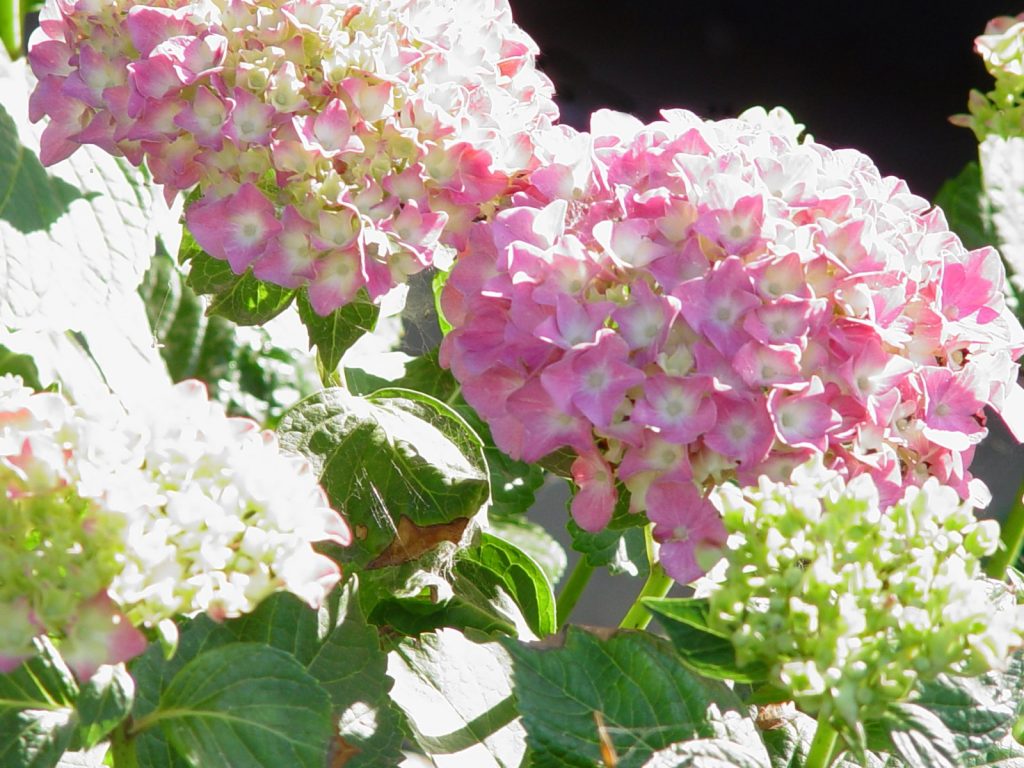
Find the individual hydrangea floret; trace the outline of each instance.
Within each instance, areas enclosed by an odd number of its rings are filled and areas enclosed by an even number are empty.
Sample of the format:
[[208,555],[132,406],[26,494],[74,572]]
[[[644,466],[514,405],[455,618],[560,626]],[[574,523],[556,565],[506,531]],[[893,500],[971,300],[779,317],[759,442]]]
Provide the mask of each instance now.
[[995,80],[995,87],[987,93],[972,89],[968,102],[969,114],[957,115],[950,119],[955,124],[971,128],[980,142],[990,135],[1006,138],[1024,135],[1024,36],[1024,13],[1016,17],[1004,16],[996,17],[987,23],[984,34],[975,39],[975,51],[983,58],[986,68]]
[[649,515],[669,573],[684,583],[701,574],[695,549],[722,541],[723,531],[705,493],[721,482],[754,483],[762,473],[779,480],[815,454],[846,478],[869,474],[887,505],[933,475],[964,497],[983,502],[984,490],[967,472],[976,444],[986,435],[984,407],[1000,410],[1016,379],[1024,332],[1004,302],[1004,267],[993,248],[967,251],[941,213],[855,150],[833,150],[805,138],[787,112],[756,110],[714,123],[682,110],[664,111],[662,120],[649,125],[607,110],[595,114],[590,136],[556,128],[546,138],[553,160],[531,175],[532,185],[489,222],[478,223],[444,290],[441,307],[453,328],[442,344],[441,359],[461,383],[464,396],[488,423],[498,445],[514,457],[533,462],[558,449],[575,452],[573,514],[583,529],[600,530],[610,519],[620,484],[629,490],[632,511]]
[[970,676],[1005,667],[1012,651],[1023,645],[1024,610],[1002,584],[985,578],[979,561],[998,547],[999,527],[994,520],[979,521],[953,490],[931,477],[919,488],[911,486],[894,506],[886,508],[870,475],[861,475],[848,482],[816,458],[794,470],[790,484],[762,478],[757,486],[742,488],[726,483],[710,496],[721,512],[730,538],[723,550],[727,567],[709,595],[709,627],[731,639],[739,665],[763,664],[769,671],[771,683],[788,693],[803,710],[831,720],[858,743],[863,743],[862,723],[883,715],[891,704],[911,698],[916,685],[944,673]]
[[30,46],[29,61],[39,81],[30,103],[31,119],[51,118],[40,140],[44,165],[62,160],[83,144],[93,144],[148,168],[170,196],[198,185],[201,196],[186,209],[186,223],[200,245],[240,274],[250,267],[258,278],[287,287],[308,286],[311,305],[323,315],[351,300],[363,288],[376,300],[409,275],[431,265],[441,248],[461,245],[471,221],[492,213],[496,202],[521,185],[521,175],[538,165],[533,135],[557,119],[550,81],[535,68],[536,45],[512,20],[507,0],[173,0],[164,2],[61,0],[48,4]]
[[337,564],[312,550],[312,542],[328,540],[347,546],[351,536],[345,521],[330,508],[307,461],[280,453],[274,436],[247,419],[227,418],[221,406],[209,403],[203,384],[191,381],[177,385],[166,398],[155,397],[150,413],[126,415],[115,402],[90,404],[88,412],[55,393],[34,393],[13,376],[0,377],[0,532],[0,612],[6,618],[0,630],[0,672],[9,671],[34,653],[34,638],[45,635],[57,639],[62,656],[82,678],[88,678],[100,664],[122,662],[142,652],[147,642],[137,627],[155,626],[175,616],[205,612],[216,620],[240,616],[275,591],[288,590],[316,608],[341,577]]

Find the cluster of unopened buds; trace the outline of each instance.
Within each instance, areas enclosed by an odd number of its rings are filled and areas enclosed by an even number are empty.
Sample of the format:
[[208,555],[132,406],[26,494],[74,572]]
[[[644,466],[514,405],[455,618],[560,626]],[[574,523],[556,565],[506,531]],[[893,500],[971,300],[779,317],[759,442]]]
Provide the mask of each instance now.
[[99,664],[121,662],[141,653],[147,643],[138,627],[156,627],[177,616],[205,612],[217,621],[243,615],[275,591],[290,591],[313,607],[319,606],[341,577],[336,563],[314,551],[311,543],[328,539],[345,546],[351,539],[347,523],[329,507],[307,461],[280,453],[274,436],[247,419],[226,417],[220,405],[209,403],[202,383],[182,382],[145,413],[127,415],[113,404],[86,412],[55,393],[32,393],[14,376],[0,377],[0,516],[4,521],[0,545],[0,672],[7,672],[32,654],[35,637],[55,637],[64,658],[81,677],[89,677]]
[[200,193],[185,210],[188,227],[200,246],[240,274],[250,267],[258,278],[287,287],[308,286],[310,304],[323,315],[347,303],[363,288],[375,300],[433,262],[441,248],[461,246],[472,220],[489,215],[498,201],[522,184],[520,176],[538,165],[534,134],[557,118],[549,81],[534,68],[535,43],[513,23],[506,0],[473,0],[456,4],[410,0],[171,0],[162,2],[62,0],[44,11],[28,56],[39,83],[30,103],[31,119],[51,118],[42,136],[41,159],[46,165],[64,159],[82,144],[93,144],[147,168],[170,196],[197,187]]
[[993,248],[966,251],[941,214],[894,177],[883,177],[866,155],[799,139],[800,129],[784,111],[751,110],[737,119],[705,122],[689,112],[674,109],[649,126],[623,114],[598,112],[590,136],[565,130],[554,161],[531,175],[532,186],[490,221],[477,224],[442,293],[442,309],[453,328],[442,344],[441,359],[460,381],[465,398],[487,420],[499,448],[528,462],[565,448],[576,454],[571,473],[579,489],[571,508],[576,521],[587,530],[600,530],[611,518],[620,484],[628,489],[633,512],[647,512],[668,573],[683,583],[701,575],[694,548],[723,540],[722,524],[705,493],[722,482],[755,483],[762,474],[778,480],[816,454],[846,478],[869,475],[887,506],[931,476],[977,502],[985,493],[966,471],[976,445],[986,433],[983,408],[999,409],[1016,379],[1024,332],[1004,303],[1004,270]]
[[984,34],[975,39],[975,50],[983,59],[987,70],[995,80],[995,87],[987,93],[972,89],[968,102],[969,114],[953,116],[952,122],[972,129],[980,142],[990,135],[1006,138],[1024,135],[1024,13],[1016,17],[1004,16],[997,17],[988,22]]
[[998,582],[985,579],[979,562],[998,547],[999,527],[994,521],[978,521],[970,507],[932,477],[919,488],[911,487],[893,507],[883,505],[871,476],[861,475],[847,483],[840,474],[826,469],[819,457],[794,470],[788,484],[762,478],[757,486],[742,489],[728,484],[711,493],[715,505],[721,510],[729,539],[723,550],[727,567],[709,597],[709,627],[732,640],[740,666],[765,665],[773,685],[790,694],[804,711],[831,719],[862,744],[864,722],[883,715],[892,702],[906,700],[919,681],[931,680],[943,673],[971,676],[1005,667],[1011,652],[1023,646],[1024,607]]

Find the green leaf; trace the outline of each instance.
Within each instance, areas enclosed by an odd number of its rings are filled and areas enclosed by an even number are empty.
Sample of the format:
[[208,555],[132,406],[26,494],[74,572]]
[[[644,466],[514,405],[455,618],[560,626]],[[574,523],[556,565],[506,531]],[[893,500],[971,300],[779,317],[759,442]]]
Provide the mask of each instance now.
[[607,567],[612,574],[625,573],[635,577],[647,578],[649,567],[643,532],[643,527],[648,521],[644,515],[629,513],[630,495],[621,484],[618,488],[618,500],[611,520],[605,529],[596,533],[585,531],[576,524],[569,513],[568,530],[572,538],[572,548],[585,556],[589,564],[595,568]]
[[310,304],[305,290],[299,292],[297,304],[300,318],[308,331],[310,349],[316,348],[318,357],[323,368],[327,371],[336,370],[344,353],[363,335],[373,331],[379,315],[379,307],[371,301],[365,289],[361,289],[354,300],[324,317],[316,313]]
[[73,703],[79,691],[73,676],[48,642],[42,641],[38,644],[39,654],[8,674],[0,676],[0,764],[5,768],[52,768],[69,746],[77,726]]
[[331,765],[348,768],[371,768],[382,765],[396,765],[400,760],[403,737],[399,714],[388,697],[393,681],[386,675],[387,655],[381,649],[377,629],[366,622],[355,594],[356,582],[351,579],[329,605],[315,611],[290,594],[280,593],[266,600],[250,615],[228,624],[240,640],[258,641],[292,654],[330,696],[334,720],[339,725],[334,750],[346,756],[344,761],[337,760]]
[[708,603],[707,599],[685,598],[645,598],[643,605],[655,615],[686,665],[698,673],[715,679],[732,680],[739,683],[754,684],[768,680],[768,670],[763,664],[756,664],[740,667],[736,661],[735,652],[731,641],[710,627]]
[[26,234],[47,229],[69,210],[72,201],[89,197],[62,179],[48,175],[34,153],[21,144],[19,139],[17,125],[5,109],[0,105],[0,219],[6,220],[18,231]]
[[13,352],[0,344],[0,375],[7,374],[12,374],[20,377],[26,386],[38,391],[43,389],[35,363],[30,356]]
[[[268,333],[262,329],[240,330],[235,324],[220,316],[205,316],[203,302],[186,283],[184,275],[167,253],[159,249],[139,289],[160,353],[174,382],[196,377],[207,384],[212,399],[220,401],[231,414],[250,416],[262,424],[276,425],[284,411],[301,396],[309,394],[320,387],[313,370],[304,368],[291,352],[274,346]],[[242,340],[241,333],[251,338]]]
[[[189,662],[201,654],[235,642],[234,636],[226,626],[213,622],[203,614],[187,623],[180,633],[176,653],[169,659],[165,658],[160,644],[151,644],[144,653],[129,664],[129,670],[136,683],[136,692],[132,715],[136,724],[157,710],[161,695],[178,672]],[[149,728],[134,736],[129,746],[134,749],[138,764],[147,768],[191,768],[188,762],[173,748],[159,728]]]
[[233,643],[200,654],[182,668],[164,690],[157,709],[144,721],[135,723],[137,728],[159,724],[167,740],[188,762],[208,768],[228,768],[244,765],[254,768],[278,768],[284,765],[320,768],[324,765],[333,731],[329,696],[295,658],[280,650],[255,643]]
[[558,584],[567,567],[567,557],[565,551],[555,538],[542,526],[520,515],[495,515],[489,510],[489,533],[512,544],[530,556],[544,572],[551,585]]
[[283,417],[278,432],[284,448],[309,457],[334,508],[344,511],[356,536],[352,546],[336,552],[337,557],[358,567],[381,567],[415,559],[444,541],[459,541],[468,521],[486,502],[490,492],[480,440],[456,413],[439,401],[421,393],[395,389],[380,390],[364,398],[339,389],[327,389],[304,400]]
[[484,533],[476,546],[461,550],[455,568],[470,578],[491,574],[519,606],[531,630],[539,637],[554,633],[557,629],[554,594],[551,585],[540,566],[521,550],[504,540]]
[[86,748],[92,748],[111,733],[130,713],[134,701],[135,683],[123,665],[101,667],[81,690],[77,704],[81,741]]
[[978,162],[969,162],[956,177],[945,182],[936,195],[935,204],[943,210],[950,228],[959,236],[967,248],[974,249],[989,245],[994,245],[999,241],[991,221],[991,206],[984,191],[981,170]]
[[940,676],[937,680],[921,684],[915,704],[929,711],[943,723],[952,734],[958,751],[958,759],[965,765],[986,765],[996,759],[1020,759],[1019,746],[1013,741],[1012,730],[1024,708],[1024,654],[1017,652],[1011,658],[1006,671],[992,671],[977,677]]
[[[0,92],[4,113],[0,135],[0,198],[5,209],[0,217],[0,269],[4,286],[0,296],[0,326],[54,331],[81,330],[107,315],[121,310],[132,296],[153,252],[156,236],[169,217],[159,191],[145,177],[141,170],[95,146],[81,146],[72,156],[40,174],[38,164],[24,148],[36,149],[45,123],[34,125],[27,119],[31,80],[23,59],[12,63],[0,55]],[[11,161],[26,167],[31,163],[41,184],[27,188]]]
[[691,741],[680,743],[654,753],[649,761],[644,764],[642,768],[766,768],[770,765],[762,745],[759,751],[724,739],[696,739]]
[[240,325],[261,325],[284,311],[295,297],[296,291],[258,280],[249,269],[241,275],[235,274],[226,260],[217,259],[204,252],[186,230],[183,234],[178,257],[179,263],[189,262],[188,284],[196,294],[212,296],[206,314],[220,316]]
[[602,760],[600,734],[602,728],[618,756],[618,768],[639,768],[657,752],[681,741],[718,737],[713,721],[722,719],[724,713],[743,717],[742,706],[734,694],[722,683],[702,679],[686,669],[666,642],[647,633],[619,632],[604,640],[570,625],[562,647],[527,646],[510,640],[503,642],[513,657],[515,690],[526,729],[534,768],[590,768]]
[[519,768],[526,748],[523,727],[518,721],[510,677],[511,664],[508,653],[496,642],[470,638],[455,630],[443,629],[436,633],[402,641],[390,655],[389,671],[396,680],[392,698],[404,710],[414,739],[439,768]]
[[952,734],[940,718],[928,710],[916,704],[902,703],[890,708],[886,715],[885,721],[890,739],[896,752],[909,768],[957,768],[961,763],[958,758],[958,749]]
[[[762,737],[769,754],[772,768],[804,768],[817,725],[816,719],[794,709],[789,705],[786,711],[778,718],[769,724],[763,726]],[[848,751],[842,751],[831,768],[906,768],[905,764],[897,758],[883,752],[866,752],[861,760],[855,760]]]

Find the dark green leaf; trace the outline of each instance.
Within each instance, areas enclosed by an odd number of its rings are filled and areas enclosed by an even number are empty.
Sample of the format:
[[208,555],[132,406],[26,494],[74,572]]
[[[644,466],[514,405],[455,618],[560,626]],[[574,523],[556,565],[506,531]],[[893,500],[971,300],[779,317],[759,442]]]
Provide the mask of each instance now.
[[[790,705],[782,716],[765,726],[766,730],[762,730],[762,737],[770,756],[772,768],[803,768],[817,727],[816,720],[805,714],[794,709]],[[861,760],[855,760],[848,751],[843,751],[831,768],[906,768],[904,763],[897,758],[885,753],[867,751]]]
[[618,500],[611,520],[605,529],[596,533],[585,531],[576,524],[569,514],[568,530],[572,538],[572,548],[585,556],[589,564],[594,567],[607,567],[612,574],[626,573],[632,576],[646,578],[650,571],[642,527],[648,522],[645,516],[629,512],[630,497],[625,488],[620,485],[618,489]]
[[391,565],[415,559],[443,541],[459,541],[469,518],[485,504],[490,492],[480,441],[456,413],[439,401],[421,393],[394,389],[380,390],[362,399],[340,389],[328,389],[304,400],[283,417],[278,431],[283,447],[310,458],[334,507],[345,512],[356,536],[353,545],[337,552],[337,556],[358,567]]
[[532,631],[539,637],[554,633],[557,628],[554,597],[552,587],[541,568],[529,556],[507,541],[484,533],[476,546],[462,550],[455,567],[468,577],[479,576],[486,580],[486,574],[490,574],[516,602]]
[[168,684],[148,722],[158,723],[169,743],[191,763],[208,768],[230,768],[243,765],[255,768],[279,768],[285,766],[323,768],[333,731],[329,696],[295,658],[280,650],[255,643],[234,643],[201,653],[182,668]]
[[[153,713],[158,708],[160,696],[173,678],[187,663],[201,654],[234,642],[235,638],[224,625],[213,622],[203,614],[187,623],[181,632],[175,654],[169,659],[165,658],[161,646],[154,643],[139,657],[131,662],[129,669],[136,683],[136,693],[132,716],[136,722]],[[148,728],[133,738],[128,748],[134,748],[139,765],[148,768],[192,768],[169,743],[160,728]]]
[[47,229],[69,210],[70,204],[76,200],[91,197],[61,179],[49,176],[34,153],[20,143],[16,124],[4,108],[0,105],[0,218],[10,223],[15,229],[24,234]]
[[604,640],[570,625],[562,648],[526,645],[510,640],[503,642],[513,656],[515,689],[530,745],[534,768],[590,768],[601,761],[600,734],[602,727],[618,755],[618,768],[640,768],[656,752],[679,742],[719,736],[712,722],[727,713],[743,717],[741,703],[723,683],[701,679],[686,669],[666,642],[647,633],[619,632]]
[[981,171],[977,162],[969,162],[958,176],[945,182],[937,193],[935,204],[941,208],[945,214],[950,228],[959,235],[965,246],[970,249],[997,244],[998,239],[991,221],[991,206],[984,192]]
[[228,623],[240,640],[259,641],[289,653],[300,662],[328,693],[341,741],[334,746],[346,754],[345,768],[372,768],[376,766],[397,764],[401,758],[402,733],[399,714],[392,706],[388,695],[393,681],[386,675],[387,655],[381,650],[377,629],[366,622],[355,595],[356,584],[353,578],[330,604],[315,611],[290,594],[281,593],[266,600],[250,616]]
[[489,532],[494,535],[514,545],[529,555],[541,568],[552,585],[558,584],[567,567],[567,557],[563,548],[542,526],[527,519],[521,515],[499,515],[489,514],[490,523]]
[[7,768],[52,768],[70,745],[76,726],[74,702],[78,692],[74,678],[50,644],[42,641],[38,646],[39,654],[6,675],[0,675],[0,766]]
[[363,335],[373,331],[379,314],[379,307],[372,302],[363,288],[352,301],[324,317],[316,313],[312,307],[304,290],[299,292],[297,304],[300,318],[308,330],[310,349],[315,347],[322,366],[327,372],[336,370],[344,353]]
[[83,745],[90,749],[110,734],[112,730],[126,718],[131,710],[134,699],[135,683],[123,666],[102,666],[82,689],[78,699],[77,706],[80,724],[79,731]]
[[0,375],[11,374],[19,376],[27,387],[37,391],[42,390],[43,386],[40,380],[38,371],[32,358],[27,355],[15,353],[0,344]]
[[295,297],[296,291],[258,280],[249,270],[239,276],[234,273],[227,261],[215,258],[204,252],[186,230],[183,235],[178,259],[180,263],[189,262],[188,284],[196,294],[212,296],[206,313],[223,317],[239,325],[261,325],[284,311]]
[[404,640],[392,654],[389,669],[395,678],[394,700],[404,710],[415,740],[441,766],[472,766],[476,768],[519,768],[526,746],[522,725],[518,721],[510,677],[510,661],[507,653],[498,643],[472,639],[451,628],[413,640]]
[[753,684],[766,681],[768,671],[762,664],[756,664],[741,668],[736,661],[734,649],[730,640],[711,628],[708,622],[708,601],[704,599],[682,598],[648,598],[643,601],[644,606],[654,614],[685,663],[692,669],[708,677],[742,683]]

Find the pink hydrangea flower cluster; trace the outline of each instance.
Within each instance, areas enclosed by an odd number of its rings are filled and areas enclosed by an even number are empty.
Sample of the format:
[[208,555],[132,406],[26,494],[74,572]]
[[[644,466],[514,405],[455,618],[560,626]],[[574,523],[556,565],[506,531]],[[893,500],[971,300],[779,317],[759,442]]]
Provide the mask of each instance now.
[[684,583],[701,574],[695,549],[724,541],[723,525],[705,493],[725,480],[754,485],[761,474],[778,480],[816,454],[847,479],[869,473],[888,506],[906,489],[934,476],[966,498],[979,491],[967,471],[975,446],[986,433],[983,407],[999,408],[1017,376],[1016,359],[1024,348],[1024,331],[1004,304],[1004,268],[991,248],[967,252],[940,212],[855,150],[833,150],[807,139],[786,112],[757,109],[731,120],[707,123],[689,112],[672,109],[651,125],[609,111],[595,114],[591,136],[562,129],[555,161],[532,174],[533,185],[490,222],[477,225],[443,292],[442,307],[453,329],[442,344],[442,361],[460,381],[465,398],[489,424],[500,448],[529,462],[562,448],[575,452],[573,516],[584,529],[599,530],[611,519],[619,481],[629,490],[633,511],[647,512],[669,573]]
[[307,460],[282,454],[273,435],[248,419],[228,418],[220,405],[208,401],[203,384],[186,380],[154,403],[149,413],[126,414],[112,401],[83,410],[56,393],[34,393],[13,376],[0,377],[0,615],[0,673],[8,672],[33,654],[41,636],[56,638],[63,658],[85,680],[102,664],[125,661],[143,652],[147,642],[137,627],[154,627],[174,617],[204,612],[216,620],[241,616],[275,591],[288,591],[318,608],[341,578],[337,564],[313,550],[312,542],[328,540],[347,546],[352,535],[345,521],[330,508]]
[[87,142],[146,166],[170,196],[198,185],[203,196],[186,211],[186,223],[200,245],[240,274],[251,266],[257,278],[288,287],[308,286],[312,307],[323,315],[348,302],[362,287],[377,299],[409,275],[431,265],[443,242],[459,247],[472,220],[491,213],[496,201],[520,185],[521,174],[538,165],[532,135],[558,118],[548,79],[534,68],[536,45],[514,22],[506,0],[157,0],[59,0],[45,11],[30,46],[29,61],[39,81],[30,103],[31,119],[51,118],[40,141],[43,164],[56,163]]

